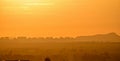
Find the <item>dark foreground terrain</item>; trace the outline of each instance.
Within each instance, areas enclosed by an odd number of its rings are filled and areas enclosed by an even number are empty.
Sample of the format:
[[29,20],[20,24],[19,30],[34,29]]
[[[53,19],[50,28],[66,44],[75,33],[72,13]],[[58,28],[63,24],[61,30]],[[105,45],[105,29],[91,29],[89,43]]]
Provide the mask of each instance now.
[[[23,60],[36,61],[44,61],[46,57],[48,57],[52,60],[50,61],[120,61],[120,43],[64,43],[66,44],[61,43],[61,44],[59,43],[55,44],[55,47],[54,45],[53,47],[54,43],[52,44],[44,44],[46,45],[50,45],[48,46],[40,46],[40,48],[13,48],[1,49],[0,52],[0,61],[7,60],[21,60],[25,61]],[[48,47],[50,48],[47,48]]]
[[[120,61],[120,37],[117,35],[113,33],[109,33],[111,34],[99,35],[89,36],[85,36],[74,38],[49,38],[51,37],[47,38],[29,38],[21,37],[12,39],[5,37],[0,39],[0,61]],[[48,60],[45,59],[48,58]]]

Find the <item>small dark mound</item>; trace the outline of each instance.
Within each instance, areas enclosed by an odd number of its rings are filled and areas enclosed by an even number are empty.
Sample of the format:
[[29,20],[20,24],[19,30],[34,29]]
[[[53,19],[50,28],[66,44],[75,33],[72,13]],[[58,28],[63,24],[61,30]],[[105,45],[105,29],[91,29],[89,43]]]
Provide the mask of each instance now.
[[45,61],[51,61],[51,60],[48,56],[47,58],[46,56]]

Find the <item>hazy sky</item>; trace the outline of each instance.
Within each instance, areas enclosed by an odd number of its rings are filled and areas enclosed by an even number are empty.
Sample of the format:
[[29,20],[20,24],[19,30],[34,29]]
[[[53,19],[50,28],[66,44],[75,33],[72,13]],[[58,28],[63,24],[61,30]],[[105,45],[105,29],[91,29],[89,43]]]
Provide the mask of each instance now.
[[94,34],[103,33],[115,32],[119,34],[120,34],[120,1],[118,0],[0,0],[0,36],[7,36],[14,37],[18,36],[39,37],[44,36],[42,37],[51,36],[55,36],[53,37],[60,36],[68,36],[72,37],[73,36],[86,35],[90,35]]

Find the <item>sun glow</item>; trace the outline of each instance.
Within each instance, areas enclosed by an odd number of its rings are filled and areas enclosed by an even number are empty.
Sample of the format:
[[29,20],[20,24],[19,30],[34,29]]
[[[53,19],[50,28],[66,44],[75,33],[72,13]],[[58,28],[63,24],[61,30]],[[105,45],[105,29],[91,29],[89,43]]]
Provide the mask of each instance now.
[[46,0],[6,0],[4,1],[12,4],[16,4],[27,5],[51,5],[52,3],[52,1]]
[[53,2],[48,0],[4,0],[6,1],[2,1],[7,4],[7,7],[17,7],[26,8],[24,7],[29,8],[35,6],[48,6],[53,5]]
[[29,6],[36,5],[52,5],[52,2],[43,0],[21,0],[18,2],[25,6]]
[[[53,4],[53,0],[3,0],[2,2],[5,4],[3,5],[4,7],[3,6],[4,11],[8,10],[6,11],[11,11],[11,13],[20,13],[18,14],[25,13],[33,13],[31,12],[35,11],[35,9],[41,8],[46,8],[52,6],[53,6],[54,2]],[[45,9],[41,9],[43,10]]]

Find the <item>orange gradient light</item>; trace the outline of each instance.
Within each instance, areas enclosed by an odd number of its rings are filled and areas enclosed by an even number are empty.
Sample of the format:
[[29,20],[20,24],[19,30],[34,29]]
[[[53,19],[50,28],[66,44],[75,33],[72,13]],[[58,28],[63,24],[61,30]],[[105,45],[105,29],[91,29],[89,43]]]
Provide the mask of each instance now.
[[119,4],[119,0],[0,0],[0,36],[9,36],[13,37],[18,36],[26,36],[30,37],[37,36],[37,37],[44,36],[42,37],[53,36],[55,37],[60,36],[71,36],[88,35],[93,34],[104,33],[115,32],[119,34],[120,32],[120,27],[119,29],[120,23],[120,16],[119,18],[120,13]]

